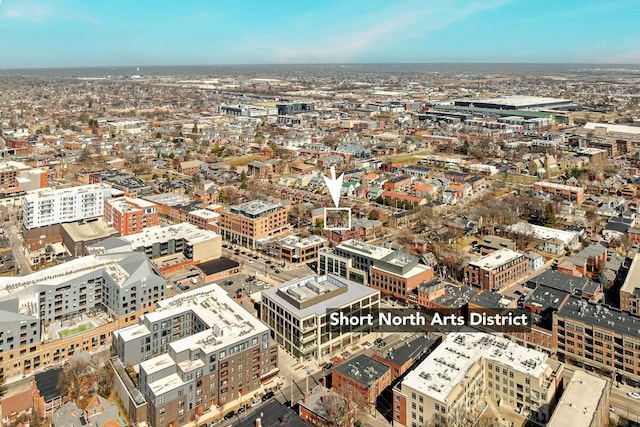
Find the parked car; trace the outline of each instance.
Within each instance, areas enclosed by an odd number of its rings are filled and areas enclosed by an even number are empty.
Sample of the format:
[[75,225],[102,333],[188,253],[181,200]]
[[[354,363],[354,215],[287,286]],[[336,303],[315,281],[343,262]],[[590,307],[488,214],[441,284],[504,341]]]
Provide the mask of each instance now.
[[635,399],[640,400],[640,393],[638,392],[628,392],[627,395]]
[[215,420],[211,422],[210,427],[213,427],[222,423],[223,419],[220,418],[220,419]]
[[236,412],[235,411],[231,411],[224,415],[224,420],[228,420],[236,416]]
[[262,398],[262,401],[266,401],[274,397],[275,395],[276,394],[272,391],[268,391]]
[[282,272],[278,269],[276,269],[273,271],[277,274],[280,274]]
[[328,370],[332,369],[333,368],[333,364],[332,363],[328,363],[323,366],[323,370],[327,371]]
[[366,348],[367,350],[372,348],[373,346],[373,344],[368,342],[363,346],[365,350]]

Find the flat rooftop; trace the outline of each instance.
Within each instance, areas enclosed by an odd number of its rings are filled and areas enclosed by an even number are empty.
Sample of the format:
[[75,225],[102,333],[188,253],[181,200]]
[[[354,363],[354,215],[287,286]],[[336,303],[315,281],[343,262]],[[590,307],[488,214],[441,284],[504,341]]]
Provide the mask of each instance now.
[[282,203],[271,203],[260,200],[254,200],[242,204],[236,205],[230,207],[230,211],[233,213],[242,215],[254,218],[262,216],[274,211],[283,207]]
[[388,366],[364,354],[360,354],[354,358],[346,361],[333,368],[333,371],[341,374],[363,385],[368,386],[374,384],[389,370]]
[[378,259],[382,259],[392,254],[394,250],[380,246],[371,244],[355,239],[349,239],[336,246],[336,249],[349,252],[369,258]]
[[155,203],[139,198],[120,197],[118,198],[110,199],[108,202],[112,207],[120,212],[128,212],[137,210],[141,209],[152,208],[157,206]]
[[182,239],[193,244],[213,239],[220,236],[213,231],[201,229],[194,225],[189,223],[185,222],[168,226],[157,226],[146,228],[142,232],[130,235],[119,237],[129,243],[134,251],[137,248],[151,245],[155,243],[166,242],[169,240],[177,240]]
[[486,104],[499,104],[511,106],[518,108],[524,108],[530,106],[535,106],[548,104],[569,103],[571,102],[571,100],[559,98],[522,95],[515,95],[513,96],[508,96],[474,100],[459,100],[465,102],[469,102],[479,104],[481,103]]
[[579,237],[579,233],[575,231],[560,230],[548,227],[540,226],[524,222],[520,222],[508,227],[509,231],[520,234],[530,234],[535,238],[541,240],[546,240],[557,239],[563,242],[564,245],[568,245],[575,239]]
[[[560,427],[572,425],[579,426],[587,426],[591,425],[594,418],[597,414],[597,410],[608,393],[608,381],[591,375],[581,370],[576,370],[569,384],[563,393],[547,426],[550,427]],[[602,410],[608,413],[610,409],[606,407]],[[599,426],[599,420],[594,424]]]
[[631,264],[628,272],[624,282],[619,292],[625,292],[632,295],[636,294],[636,289],[640,288],[640,254],[636,254]]
[[560,190],[575,191],[580,191],[584,189],[582,187],[566,185],[564,184],[557,183],[545,181],[535,182],[534,186],[537,185],[553,188]]
[[170,206],[175,206],[188,204],[194,201],[187,196],[171,193],[164,193],[162,194],[146,196],[145,195],[144,199],[152,202],[158,204]]
[[116,230],[105,222],[101,220],[99,220],[81,223],[65,223],[60,225],[74,242],[85,241],[93,241],[103,239],[117,234]]
[[573,320],[613,331],[621,335],[631,336],[637,339],[640,335],[640,317],[631,314],[606,305],[592,303],[574,296],[571,296],[558,312],[559,316],[564,316]]
[[[294,280],[286,283],[279,288],[263,290],[262,295],[263,301],[265,298],[271,300],[278,305],[282,307],[295,318],[303,319],[312,315],[321,315],[326,314],[327,309],[335,309],[347,306],[355,301],[376,294],[380,292],[376,290],[338,276],[330,275],[319,276],[317,275],[311,275],[304,278]],[[302,309],[296,307],[279,294],[284,293],[295,301],[303,301],[318,296],[322,293],[337,289],[342,287],[346,287],[347,291]]]
[[50,197],[60,197],[66,194],[77,194],[95,192],[104,192],[111,191],[111,187],[105,184],[90,184],[86,185],[69,187],[54,189],[56,188],[47,187],[35,190],[29,191],[27,193],[24,197],[27,201],[34,201],[39,198]]
[[443,342],[416,368],[408,373],[401,385],[410,388],[439,401],[445,401],[453,390],[465,377],[470,368],[483,359],[491,360],[509,366],[513,369],[534,377],[541,377],[549,365],[545,362],[547,358],[546,353],[521,346],[505,338],[487,333],[475,332],[457,332],[448,334]]
[[479,267],[486,270],[492,270],[501,266],[517,258],[522,256],[522,254],[518,252],[508,249],[502,248],[479,259],[471,262],[468,264]]
[[328,239],[318,236],[311,236],[304,238],[295,235],[291,235],[278,240],[278,243],[283,246],[291,248],[298,248],[302,249],[308,247],[326,243]]

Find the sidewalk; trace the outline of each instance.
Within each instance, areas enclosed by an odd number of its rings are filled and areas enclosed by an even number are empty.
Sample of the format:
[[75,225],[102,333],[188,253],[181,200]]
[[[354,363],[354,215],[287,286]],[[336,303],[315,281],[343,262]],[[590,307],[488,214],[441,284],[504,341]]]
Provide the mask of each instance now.
[[276,391],[282,382],[278,376],[275,376],[263,384],[257,389],[253,393],[245,395],[231,401],[225,403],[224,405],[216,407],[212,407],[206,412],[201,415],[197,420],[184,424],[183,427],[198,427],[204,424],[208,424],[213,421],[221,418],[230,411],[235,410],[246,404],[250,405],[255,398],[260,398],[269,390]]

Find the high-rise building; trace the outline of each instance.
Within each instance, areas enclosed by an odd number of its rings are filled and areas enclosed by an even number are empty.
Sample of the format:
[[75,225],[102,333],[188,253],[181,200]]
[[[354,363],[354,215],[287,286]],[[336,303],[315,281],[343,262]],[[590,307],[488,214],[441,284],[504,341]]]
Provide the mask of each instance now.
[[349,313],[358,309],[379,308],[380,292],[335,275],[313,276],[306,277],[288,282],[278,288],[262,291],[262,300],[261,319],[274,332],[276,340],[283,348],[295,357],[301,358],[308,357],[321,358],[340,348],[348,345],[359,338],[361,332],[345,332],[334,330],[328,325],[327,309],[343,309]]
[[119,360],[126,366],[139,364],[139,390],[147,403],[146,422],[155,427],[178,426],[193,421],[211,407],[224,404],[243,396],[250,399],[263,382],[278,373],[277,362],[277,346],[271,338],[267,327],[241,307],[218,285],[210,285],[199,289],[182,293],[166,300],[158,302],[156,310],[141,317],[138,324],[114,332],[114,347]]
[[285,203],[273,203],[256,200],[232,206],[227,210],[223,211],[220,218],[220,229],[223,239],[240,245],[254,249],[257,247],[257,241],[262,239],[288,236],[290,231],[290,225],[288,221],[288,213],[290,209],[290,205]]
[[103,184],[95,184],[57,189],[45,188],[28,192],[23,199],[23,227],[28,230],[58,224],[92,219],[101,217],[104,212],[104,200],[112,196],[112,188]]
[[64,361],[79,351],[99,351],[109,344],[112,331],[134,321],[141,314],[152,310],[156,301],[164,297],[166,281],[142,253],[121,252],[116,254],[85,256],[26,276],[0,278],[0,360],[8,363],[0,363],[0,378],[27,374],[35,370]]
[[430,424],[436,426],[465,425],[472,422],[476,416],[474,411],[486,398],[523,413],[528,413],[531,419],[539,423],[546,423],[551,415],[558,390],[562,384],[564,364],[548,358],[545,353],[518,345],[503,337],[487,333],[473,332],[448,333],[444,341],[394,388],[393,407],[395,425],[414,427]]

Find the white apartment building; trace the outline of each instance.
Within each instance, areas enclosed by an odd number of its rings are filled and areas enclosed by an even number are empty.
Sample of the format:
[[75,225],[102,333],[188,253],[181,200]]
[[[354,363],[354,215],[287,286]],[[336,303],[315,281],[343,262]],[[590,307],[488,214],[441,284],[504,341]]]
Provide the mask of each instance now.
[[548,358],[545,353],[524,347],[498,335],[476,332],[448,333],[445,340],[415,369],[408,374],[394,389],[394,425],[413,427],[428,425],[444,427],[472,425],[477,416],[480,406],[488,399],[517,411],[530,419],[543,424],[549,420],[552,412],[557,390],[561,383],[564,364]]
[[104,210],[104,200],[112,196],[112,188],[105,184],[92,184],[58,189],[46,188],[28,192],[23,198],[23,225],[25,229],[32,229],[62,223],[78,221],[102,217]]
[[332,329],[328,324],[327,310],[344,309],[349,312],[361,308],[379,308],[380,295],[379,291],[335,275],[313,275],[288,282],[276,289],[262,291],[262,304],[261,319],[275,334],[276,341],[287,351],[300,359],[311,358],[319,359],[342,347],[347,346],[359,338],[360,332],[347,332],[341,333]]

